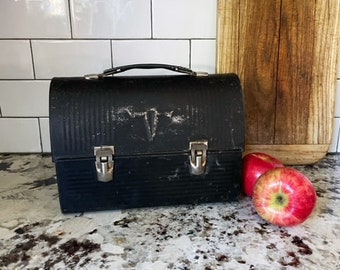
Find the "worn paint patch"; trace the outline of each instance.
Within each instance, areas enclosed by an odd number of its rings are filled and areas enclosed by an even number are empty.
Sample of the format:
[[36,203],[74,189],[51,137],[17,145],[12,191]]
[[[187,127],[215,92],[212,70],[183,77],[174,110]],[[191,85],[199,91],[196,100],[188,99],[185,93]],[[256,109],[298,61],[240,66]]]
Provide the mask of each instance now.
[[174,115],[174,111],[172,109],[171,111],[159,112],[157,108],[153,107],[147,108],[143,111],[138,111],[132,106],[128,106],[124,107],[121,107],[117,109],[111,109],[112,120],[117,122],[117,124],[121,124],[126,122],[130,119],[140,119],[145,127],[146,136],[148,141],[152,142],[157,135],[158,134],[162,134],[162,131],[159,130],[160,122],[163,116],[170,120],[170,124],[179,125],[186,121],[187,117],[184,115]]

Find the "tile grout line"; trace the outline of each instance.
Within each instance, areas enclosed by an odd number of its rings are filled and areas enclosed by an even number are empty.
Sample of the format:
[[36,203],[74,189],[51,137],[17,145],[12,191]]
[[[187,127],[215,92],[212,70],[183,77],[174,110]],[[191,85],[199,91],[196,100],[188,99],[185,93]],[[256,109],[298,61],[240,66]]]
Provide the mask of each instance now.
[[41,153],[43,153],[43,147],[42,136],[42,132],[40,118],[38,117],[37,119],[38,123],[39,133],[39,137],[40,143]]
[[53,78],[48,79],[44,78],[33,78],[35,79],[29,78],[31,79],[0,79],[0,83],[2,81],[13,81],[11,82],[16,81],[38,81],[36,82],[41,81],[49,81]]
[[[201,37],[203,38],[195,37],[189,37],[191,36],[183,37],[154,37],[152,32],[152,37],[136,37],[126,38],[112,37],[100,38],[78,37],[73,37],[71,38],[67,37],[63,38],[59,37],[39,38],[29,38],[31,37],[23,38],[0,38],[0,41],[28,41],[26,40],[35,41],[148,41],[155,40],[174,41],[189,40],[187,39],[194,40],[205,40],[216,41],[216,37]],[[336,79],[340,80],[340,77]]]
[[71,4],[70,2],[72,1],[68,0],[68,7],[69,15],[68,13],[69,17],[70,33],[70,38],[72,41],[73,37],[73,30],[72,23],[71,8]]
[[151,39],[155,38],[154,37],[153,30],[153,0],[150,0],[150,22],[151,30],[150,35],[151,33]]
[[29,40],[30,50],[31,57],[32,67],[33,76],[33,80],[36,80],[36,71],[34,62],[34,58],[33,49],[32,40]]
[[114,41],[110,40],[110,58],[111,62],[110,60],[111,64],[111,68],[113,68],[114,64],[114,59],[113,46],[113,42]]
[[45,118],[49,118],[49,116],[35,116],[37,115],[29,116],[23,116],[17,115],[15,116],[2,116],[3,119],[30,119]]

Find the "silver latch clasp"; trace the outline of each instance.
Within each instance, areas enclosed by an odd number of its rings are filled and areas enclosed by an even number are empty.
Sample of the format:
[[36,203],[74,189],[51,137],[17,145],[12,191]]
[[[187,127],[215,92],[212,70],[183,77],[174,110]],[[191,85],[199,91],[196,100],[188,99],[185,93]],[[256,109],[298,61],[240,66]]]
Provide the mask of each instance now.
[[189,157],[190,161],[190,173],[194,175],[200,175],[204,173],[206,168],[207,158],[208,141],[206,140],[202,140],[198,141],[194,141],[189,143],[190,155]]
[[98,181],[104,182],[108,182],[113,180],[114,164],[114,146],[97,146],[99,147],[94,147],[95,163],[97,173],[97,177]]

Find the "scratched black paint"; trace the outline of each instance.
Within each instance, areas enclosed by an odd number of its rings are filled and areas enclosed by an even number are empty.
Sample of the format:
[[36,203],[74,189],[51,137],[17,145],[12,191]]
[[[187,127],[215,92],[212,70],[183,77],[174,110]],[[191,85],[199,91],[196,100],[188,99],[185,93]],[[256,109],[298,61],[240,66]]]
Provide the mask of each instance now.
[[[186,76],[163,76],[135,77],[131,76],[107,77],[90,80],[83,78],[53,78],[50,87],[50,122],[52,153],[52,158],[56,165],[61,208],[63,212],[76,212],[156,206],[203,203],[221,201],[237,201],[240,194],[242,152],[245,146],[245,124],[243,94],[239,78],[234,74],[215,74],[204,77]],[[114,162],[114,181],[105,183],[98,182],[94,155],[94,146],[111,145],[115,147]],[[207,166],[203,174],[198,176],[190,174],[189,163],[189,143],[198,140],[208,140]]]

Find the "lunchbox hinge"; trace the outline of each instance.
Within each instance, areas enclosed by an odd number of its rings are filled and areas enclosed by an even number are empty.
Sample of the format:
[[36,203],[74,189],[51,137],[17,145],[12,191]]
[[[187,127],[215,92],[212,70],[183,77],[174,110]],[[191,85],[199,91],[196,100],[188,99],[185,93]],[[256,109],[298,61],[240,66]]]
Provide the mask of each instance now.
[[204,173],[206,168],[207,158],[208,141],[206,140],[202,140],[198,141],[194,141],[189,143],[190,157],[189,155],[190,163],[190,173],[194,175],[200,175]]
[[95,164],[97,173],[97,177],[98,181],[104,182],[108,182],[113,180],[114,164],[114,146],[99,146],[94,148]]

